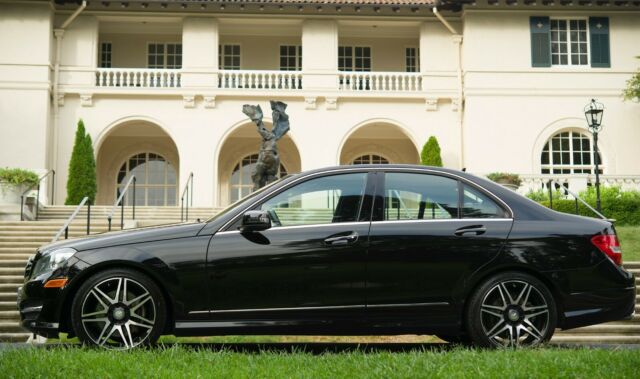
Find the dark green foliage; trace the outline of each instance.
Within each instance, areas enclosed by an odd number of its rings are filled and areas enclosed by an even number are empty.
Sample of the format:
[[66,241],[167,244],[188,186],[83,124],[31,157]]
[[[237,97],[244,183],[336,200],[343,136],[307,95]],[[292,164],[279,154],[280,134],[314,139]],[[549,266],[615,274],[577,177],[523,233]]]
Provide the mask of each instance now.
[[502,184],[511,184],[519,187],[521,183],[521,179],[520,179],[518,174],[498,172],[487,174],[487,178],[495,182]]
[[440,147],[437,140],[435,136],[431,136],[428,140],[423,147],[421,154],[421,163],[422,165],[439,167],[443,167]]
[[[602,214],[611,219],[616,219],[616,225],[640,225],[640,192],[636,191],[623,191],[618,187],[601,187],[601,196]],[[555,199],[554,195],[553,209],[562,212],[567,213],[576,214],[575,200],[571,199]],[[596,193],[595,188],[590,187],[585,191],[580,192],[579,196],[595,209],[596,206]],[[579,203],[578,210],[578,214],[591,217],[597,217],[594,213],[581,203]],[[549,207],[548,194],[547,198],[539,202],[543,205]]]
[[96,164],[92,144],[91,137],[87,134],[82,119],[78,123],[73,150],[69,165],[67,185],[67,197],[65,201],[66,205],[78,205],[84,197],[88,196],[91,202],[94,203],[97,189],[96,182]]
[[0,182],[6,183],[17,186],[34,187],[37,183],[39,178],[38,178],[37,174],[31,171],[17,168],[0,168]]

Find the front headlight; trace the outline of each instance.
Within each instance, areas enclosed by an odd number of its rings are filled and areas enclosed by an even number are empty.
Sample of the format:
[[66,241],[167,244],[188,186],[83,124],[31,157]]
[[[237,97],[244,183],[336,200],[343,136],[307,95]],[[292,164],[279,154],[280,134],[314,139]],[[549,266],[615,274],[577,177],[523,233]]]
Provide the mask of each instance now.
[[76,250],[72,248],[62,248],[49,251],[45,251],[40,258],[36,263],[31,276],[34,277],[39,275],[45,272],[49,272],[54,270],[59,267],[63,266],[65,262],[75,254]]

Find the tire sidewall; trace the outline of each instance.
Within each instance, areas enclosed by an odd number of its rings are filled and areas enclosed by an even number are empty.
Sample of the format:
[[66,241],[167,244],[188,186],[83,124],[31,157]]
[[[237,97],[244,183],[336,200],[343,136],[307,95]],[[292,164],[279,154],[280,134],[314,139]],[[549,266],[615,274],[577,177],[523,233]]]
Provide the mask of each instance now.
[[161,291],[154,281],[147,276],[135,270],[123,269],[109,269],[92,275],[82,284],[76,293],[73,300],[71,310],[71,323],[76,335],[83,344],[93,346],[97,346],[86,332],[81,322],[82,307],[84,300],[92,288],[97,284],[110,278],[119,277],[127,278],[135,281],[142,285],[150,294],[156,305],[156,321],[153,328],[145,340],[137,346],[149,345],[155,343],[162,333],[166,322],[166,305],[164,297]]
[[495,348],[502,347],[493,343],[485,334],[481,323],[481,306],[484,299],[490,289],[500,282],[514,280],[524,281],[533,286],[541,293],[548,305],[549,315],[549,323],[541,341],[536,346],[542,345],[549,341],[553,335],[557,324],[557,308],[555,300],[550,290],[543,282],[529,274],[518,272],[505,272],[493,276],[481,283],[474,292],[469,301],[465,317],[465,321],[469,335],[476,346]]

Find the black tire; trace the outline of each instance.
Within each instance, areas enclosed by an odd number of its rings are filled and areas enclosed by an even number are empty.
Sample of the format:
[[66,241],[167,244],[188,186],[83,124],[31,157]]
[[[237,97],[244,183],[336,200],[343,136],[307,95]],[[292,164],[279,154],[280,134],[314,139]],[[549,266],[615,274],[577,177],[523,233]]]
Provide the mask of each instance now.
[[117,349],[129,349],[139,346],[154,344],[160,336],[166,323],[166,304],[163,294],[157,285],[145,275],[131,269],[110,269],[95,274],[86,280],[80,287],[73,300],[71,311],[71,320],[74,331],[82,343],[86,345]]
[[482,347],[529,347],[541,345],[549,341],[553,334],[557,323],[557,307],[551,292],[544,283],[531,275],[519,272],[504,272],[490,278],[479,285],[469,300],[469,304],[465,316],[465,323],[469,336],[475,345]]

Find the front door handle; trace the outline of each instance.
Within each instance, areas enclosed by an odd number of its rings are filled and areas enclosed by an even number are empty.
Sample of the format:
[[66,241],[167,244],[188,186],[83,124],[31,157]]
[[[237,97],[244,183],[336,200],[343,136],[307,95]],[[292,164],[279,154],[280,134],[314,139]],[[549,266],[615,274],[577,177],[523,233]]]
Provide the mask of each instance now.
[[485,233],[487,228],[482,225],[472,225],[470,226],[466,226],[458,229],[453,233],[457,236],[464,236],[465,234],[472,233],[475,235],[480,235]]
[[355,231],[348,235],[343,235],[331,237],[329,237],[324,240],[325,244],[333,246],[343,246],[355,243],[358,239],[359,235]]

